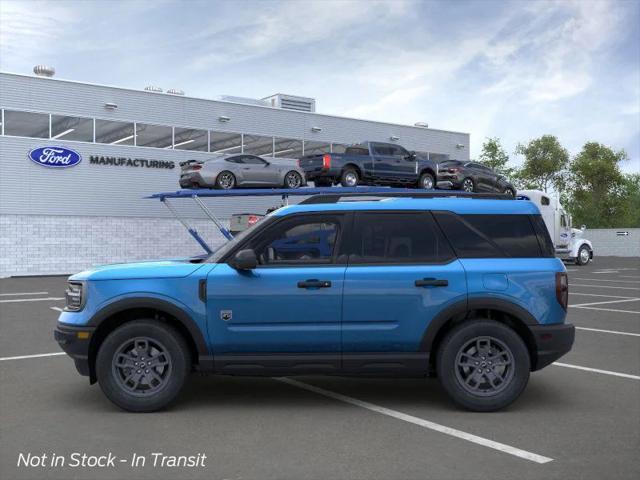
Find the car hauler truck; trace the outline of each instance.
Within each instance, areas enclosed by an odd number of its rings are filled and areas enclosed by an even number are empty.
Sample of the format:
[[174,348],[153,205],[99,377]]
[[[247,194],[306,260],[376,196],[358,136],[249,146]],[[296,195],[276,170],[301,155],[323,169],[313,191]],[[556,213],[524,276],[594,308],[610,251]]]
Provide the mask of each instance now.
[[556,251],[556,255],[564,260],[569,260],[573,261],[578,265],[587,265],[593,258],[593,248],[591,242],[583,237],[586,227],[583,225],[580,229],[572,228],[572,222],[571,217],[561,204],[558,198],[538,190],[518,190],[518,198],[527,199],[533,202],[538,206],[548,230]]

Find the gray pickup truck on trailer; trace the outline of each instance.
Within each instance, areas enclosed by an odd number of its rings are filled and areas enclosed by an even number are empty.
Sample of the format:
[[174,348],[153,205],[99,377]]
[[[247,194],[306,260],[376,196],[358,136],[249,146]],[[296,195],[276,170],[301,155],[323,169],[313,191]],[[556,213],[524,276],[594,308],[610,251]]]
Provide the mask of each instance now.
[[378,142],[365,142],[347,147],[344,154],[332,153],[319,154],[306,156],[299,159],[299,166],[304,170],[307,181],[313,181],[317,188],[339,184],[345,187],[354,187],[358,185],[383,185],[416,187],[426,189],[436,188],[437,164],[426,157],[407,150],[400,145]]

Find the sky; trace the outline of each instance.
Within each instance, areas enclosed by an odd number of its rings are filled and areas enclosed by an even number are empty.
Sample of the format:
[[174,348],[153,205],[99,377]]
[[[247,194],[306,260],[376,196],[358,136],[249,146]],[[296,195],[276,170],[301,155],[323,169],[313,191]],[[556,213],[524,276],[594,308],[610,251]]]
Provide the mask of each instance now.
[[622,165],[624,172],[640,172],[640,1],[482,1],[345,0],[177,1],[100,1],[0,1],[0,71],[30,74],[35,64],[53,65],[59,78],[140,89],[150,85],[184,90],[188,96],[211,98],[226,95],[260,98],[279,92],[316,98],[319,113],[406,124],[425,121],[432,128],[471,133],[471,157],[478,157],[485,137],[499,137],[516,165],[523,160],[513,153],[517,144],[545,134],[556,135],[571,154],[577,154],[586,141],[596,141],[627,152],[629,160]]

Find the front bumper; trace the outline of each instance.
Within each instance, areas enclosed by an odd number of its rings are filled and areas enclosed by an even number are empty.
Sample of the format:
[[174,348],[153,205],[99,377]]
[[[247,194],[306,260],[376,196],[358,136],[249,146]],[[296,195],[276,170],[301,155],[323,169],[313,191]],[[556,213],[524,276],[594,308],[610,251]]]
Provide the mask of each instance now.
[[89,347],[95,328],[83,326],[75,326],[58,323],[57,327],[54,331],[54,338],[60,346],[74,361],[76,368],[81,375],[86,376],[90,376],[89,356]]
[[575,337],[575,327],[571,324],[562,324],[558,325],[543,325],[529,326],[533,335],[536,346],[536,357],[534,365],[532,365],[532,371],[541,369],[552,363],[570,351],[573,345]]

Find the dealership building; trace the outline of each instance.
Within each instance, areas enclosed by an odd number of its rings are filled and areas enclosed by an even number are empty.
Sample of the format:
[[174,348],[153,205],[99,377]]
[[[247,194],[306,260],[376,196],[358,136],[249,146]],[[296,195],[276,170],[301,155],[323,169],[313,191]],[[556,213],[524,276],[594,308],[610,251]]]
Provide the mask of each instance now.
[[[295,159],[307,154],[344,151],[345,146],[365,140],[397,143],[408,149],[426,153],[436,160],[448,158],[465,160],[469,159],[469,134],[434,129],[422,123],[412,126],[355,119],[315,113],[315,99],[279,94],[263,99],[228,97],[208,99],[190,97],[178,90],[164,90],[154,87],[136,90],[56,79],[48,67],[35,67],[36,76],[0,73],[0,276],[71,273],[99,264],[156,258],[172,258],[203,253],[183,227],[159,201],[143,198],[153,193],[178,190],[179,162],[191,159],[206,159],[217,153],[246,153]],[[234,213],[261,213],[281,203],[280,197],[237,197],[224,200],[208,198],[207,205],[224,222]],[[225,241],[215,227],[188,198],[174,204],[212,245]],[[40,156],[55,155],[55,151],[76,152],[65,168],[45,166],[33,159],[35,151]]]

